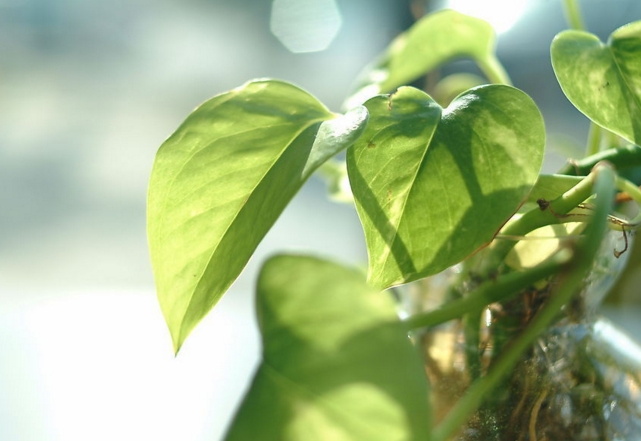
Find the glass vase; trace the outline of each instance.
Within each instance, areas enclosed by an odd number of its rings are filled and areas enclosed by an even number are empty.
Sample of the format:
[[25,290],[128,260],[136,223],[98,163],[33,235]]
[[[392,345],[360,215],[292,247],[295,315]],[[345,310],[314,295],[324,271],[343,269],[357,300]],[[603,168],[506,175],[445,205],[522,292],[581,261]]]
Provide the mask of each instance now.
[[[559,440],[572,441],[626,441],[641,440],[641,348],[599,313],[599,306],[625,266],[628,254],[620,251],[630,246],[630,236],[613,230],[607,234],[592,268],[570,303],[565,306],[554,323],[541,335],[497,388],[490,394],[472,417],[450,440],[467,441],[555,441]],[[417,335],[424,353],[427,374],[431,384],[433,419],[437,425],[464,394],[474,379],[486,374],[496,357],[529,323],[548,296],[553,295],[557,277],[552,277],[511,296],[507,301],[488,306],[481,316],[446,323]],[[435,276],[407,286],[404,296],[404,310],[410,313],[432,309],[452,295],[463,295],[483,281],[476,278],[475,267],[483,264],[484,251],[480,251],[470,261]],[[563,241],[578,240],[574,234],[547,236],[522,237],[499,271],[519,271],[522,264],[531,265],[548,256],[563,247]],[[539,257],[528,263],[528,252],[518,252],[521,248],[538,250]],[[477,337],[469,339],[470,325]],[[497,237],[497,241],[514,239]]]

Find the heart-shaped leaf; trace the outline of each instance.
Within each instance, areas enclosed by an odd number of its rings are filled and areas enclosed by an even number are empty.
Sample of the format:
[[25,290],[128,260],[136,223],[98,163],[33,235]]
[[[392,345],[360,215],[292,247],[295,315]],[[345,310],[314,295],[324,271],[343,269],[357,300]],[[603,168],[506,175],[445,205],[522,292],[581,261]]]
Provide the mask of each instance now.
[[573,30],[564,31],[553,40],[551,48],[552,64],[559,83],[565,94],[574,106],[594,122],[635,144],[641,144],[641,20],[622,27],[611,34],[606,46],[595,35],[585,32]]
[[536,181],[543,157],[545,134],[542,118],[535,104],[525,93],[509,86],[491,85],[472,89],[459,96],[444,110],[422,91],[409,87],[400,88],[394,95],[374,97],[365,104],[371,114],[368,127],[357,143],[348,150],[347,160],[349,176],[359,215],[364,228],[369,257],[369,282],[383,288],[418,279],[440,271],[460,261],[479,248],[490,242],[498,230],[519,207]]
[[396,317],[394,304],[387,293],[375,291],[365,283],[363,274],[328,261],[302,256],[277,256],[266,263],[259,277],[257,295],[257,312],[263,343],[263,360],[226,437],[226,441],[298,441],[329,440],[352,441],[427,440],[429,431],[428,388],[419,354],[412,345],[403,326]]
[[312,96],[293,85],[273,80],[262,80],[248,83],[239,88],[212,98],[194,111],[178,129],[159,149],[151,176],[148,200],[148,237],[159,301],[170,330],[176,352],[193,328],[214,305],[237,277],[259,243],[294,195],[313,171],[334,154],[352,144],[366,126],[367,114],[365,108],[357,108],[342,117],[336,117]]
[[351,108],[378,94],[391,91],[400,86],[408,84],[426,73],[455,58],[466,57],[473,59],[491,78],[495,72],[501,72],[502,77],[508,78],[495,57],[495,34],[491,25],[484,20],[462,14],[453,10],[443,10],[425,16],[393,41],[383,55],[365,70],[357,84],[356,91],[346,102],[346,107]]

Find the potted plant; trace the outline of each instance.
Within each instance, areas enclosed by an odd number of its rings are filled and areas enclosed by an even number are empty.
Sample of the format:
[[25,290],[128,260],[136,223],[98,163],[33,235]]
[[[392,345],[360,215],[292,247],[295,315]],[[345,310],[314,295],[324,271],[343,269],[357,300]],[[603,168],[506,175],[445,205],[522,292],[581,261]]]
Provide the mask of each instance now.
[[[266,261],[257,282],[256,309],[263,342],[263,359],[225,439],[307,439],[389,440],[512,439],[576,439],[631,439],[640,401],[634,396],[606,397],[604,376],[622,375],[636,387],[641,384],[633,366],[623,367],[593,355],[604,343],[595,336],[597,320],[585,316],[598,302],[585,293],[597,283],[599,270],[620,266],[640,218],[628,219],[614,213],[615,198],[641,204],[641,190],[622,174],[641,163],[641,21],[615,30],[606,45],[581,28],[562,32],[552,41],[551,56],[557,79],[568,99],[593,122],[586,155],[553,175],[540,175],[545,143],[544,120],[530,96],[512,86],[494,51],[494,31],[486,22],[447,9],[422,18],[366,69],[341,113],[333,112],[304,90],[280,80],[257,79],[205,102],[160,146],[151,176],[148,201],[148,236],[159,300],[177,352],[189,334],[228,289],[293,196],[313,173],[320,170],[334,189],[349,188],[342,196],[353,202],[363,225],[369,260],[367,273],[316,257],[283,254]],[[469,57],[478,64],[486,79],[457,74],[444,78],[428,92],[406,85],[456,57]],[[552,381],[553,366],[537,364],[544,356],[535,350],[535,341],[547,355],[553,347],[565,354],[583,344],[588,352],[564,358],[576,361],[570,376]],[[399,318],[399,299],[409,296],[419,300]],[[445,288],[438,291],[429,276],[450,272]],[[580,19],[574,1],[567,1],[570,22],[579,28]],[[597,421],[580,434],[572,415]],[[554,412],[571,416],[543,430]],[[436,365],[448,359],[457,375],[447,375]],[[561,395],[559,383],[586,393]],[[450,355],[436,360],[433,351],[437,344]],[[450,336],[449,346],[435,340],[437,334]],[[428,302],[427,310],[413,307]]]

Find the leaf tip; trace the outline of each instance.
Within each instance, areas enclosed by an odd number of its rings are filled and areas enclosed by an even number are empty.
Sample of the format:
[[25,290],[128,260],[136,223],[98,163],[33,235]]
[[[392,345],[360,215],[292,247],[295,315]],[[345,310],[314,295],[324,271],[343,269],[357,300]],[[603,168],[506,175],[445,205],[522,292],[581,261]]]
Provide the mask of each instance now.
[[178,323],[171,321],[166,317],[166,322],[169,332],[172,344],[172,347],[174,356],[177,356],[183,345],[185,341],[195,326],[195,325],[188,329],[185,329],[185,325],[184,320],[179,321]]
[[180,350],[183,342],[177,341],[176,341],[172,339],[173,345],[173,349],[174,357],[177,357]]

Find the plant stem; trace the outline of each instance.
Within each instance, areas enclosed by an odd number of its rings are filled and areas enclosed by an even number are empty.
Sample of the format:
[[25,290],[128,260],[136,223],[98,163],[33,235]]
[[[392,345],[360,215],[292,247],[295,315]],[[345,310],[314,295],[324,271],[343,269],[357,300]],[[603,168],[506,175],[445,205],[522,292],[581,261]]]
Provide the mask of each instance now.
[[614,146],[615,149],[619,147],[621,139],[619,136],[591,121],[589,131],[585,157],[591,157],[601,152],[601,149],[604,144],[609,147]]
[[584,23],[576,0],[563,0],[564,8],[566,19],[569,25],[572,29],[579,30],[585,30]]
[[558,173],[561,174],[583,176],[587,175],[596,164],[601,161],[607,161],[611,163],[618,169],[641,166],[641,147],[634,145],[629,145],[624,147],[608,149],[583,159],[566,164]]
[[533,319],[520,336],[508,345],[486,376],[473,383],[464,397],[460,399],[456,405],[433,431],[432,441],[444,441],[458,430],[478,408],[482,402],[512,369],[521,358],[522,354],[556,317],[563,306],[569,302],[592,265],[601,243],[606,228],[607,218],[613,203],[615,176],[614,170],[610,166],[600,165],[594,186],[597,193],[595,213],[587,228],[584,240],[576,246],[572,261],[567,265],[567,269],[560,275],[559,285],[546,304]]
[[633,228],[637,228],[641,223],[641,189],[631,182],[627,180],[617,176],[616,185],[617,183],[617,189],[628,194],[632,200],[636,203],[640,210],[636,217],[630,221],[626,221],[626,226]]
[[464,315],[462,320],[464,337],[464,352],[470,381],[474,381],[481,377],[481,359],[479,350],[480,344],[480,326],[482,311],[473,311]]
[[620,147],[622,142],[622,138],[616,134],[611,131],[607,130],[606,129],[607,142],[609,147],[613,147],[616,148]]
[[512,85],[511,79],[506,71],[503,66],[495,55],[492,54],[486,58],[480,59],[476,59],[477,64],[487,78],[491,82],[495,84],[499,84]]
[[462,316],[468,313],[480,312],[489,304],[507,299],[529,286],[558,272],[567,261],[569,257],[567,253],[558,253],[541,264],[525,272],[513,272],[502,276],[496,280],[489,280],[483,283],[477,288],[459,299],[447,303],[432,311],[416,314],[408,318],[404,321],[409,330],[426,327],[432,327]]
[[589,131],[585,157],[589,157],[596,154],[600,152],[601,146],[602,128],[598,125],[591,121]]
[[[575,186],[556,199],[550,202],[546,209],[541,209],[537,208],[529,211],[519,218],[509,223],[502,229],[500,233],[507,236],[524,236],[528,233],[538,228],[548,225],[563,223],[574,219],[568,213],[591,196],[594,177],[594,171]],[[505,258],[507,254],[515,245],[516,241],[494,241],[491,246],[492,251],[488,255],[483,264],[483,268],[482,275],[498,267]]]
[[631,182],[626,179],[617,176],[616,184],[617,182],[617,189],[628,194],[632,200],[634,200],[637,204],[641,206],[641,189]]

